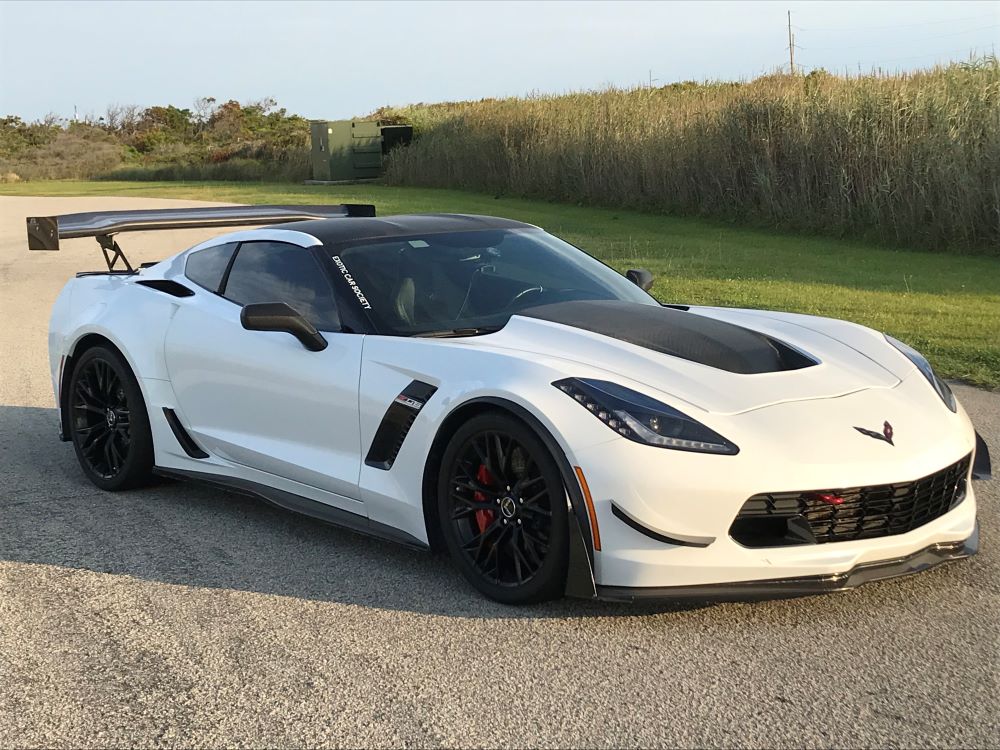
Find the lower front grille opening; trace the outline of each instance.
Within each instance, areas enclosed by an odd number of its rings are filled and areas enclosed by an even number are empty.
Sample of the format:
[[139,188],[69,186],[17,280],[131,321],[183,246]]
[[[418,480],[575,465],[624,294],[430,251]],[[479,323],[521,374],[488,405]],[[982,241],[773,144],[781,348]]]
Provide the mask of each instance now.
[[896,484],[813,491],[757,494],[747,500],[730,528],[730,536],[741,545],[749,547],[775,547],[877,538],[906,533],[940,517],[961,503],[967,492],[966,484],[971,455],[959,462],[918,480]]
[[730,530],[730,534],[735,541],[747,547],[769,547],[790,546],[806,544],[815,544],[817,541],[805,519],[800,516],[770,516],[755,518],[737,518]]

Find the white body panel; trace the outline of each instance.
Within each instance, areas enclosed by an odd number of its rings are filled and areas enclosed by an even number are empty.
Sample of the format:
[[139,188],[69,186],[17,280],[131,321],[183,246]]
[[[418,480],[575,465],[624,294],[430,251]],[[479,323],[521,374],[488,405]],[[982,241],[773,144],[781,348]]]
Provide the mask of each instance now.
[[[974,531],[976,507],[971,485],[964,501],[945,515],[910,532],[873,540],[765,549],[745,549],[729,536],[729,528],[743,503],[755,493],[816,490],[911,481],[947,467],[973,452],[976,437],[965,410],[950,411],[914,366],[878,333],[849,323],[773,312],[692,307],[690,314],[710,316],[770,335],[815,358],[819,364],[799,370],[751,375],[724,371],[567,326],[516,316],[497,334],[440,340],[327,332],[328,349],[309,352],[288,334],[245,331],[239,322],[239,307],[185,280],[182,254],[132,277],[92,276],[71,280],[54,306],[50,336],[53,381],[58,395],[61,363],[88,333],[106,337],[123,352],[142,385],[153,430],[157,466],[255,481],[356,513],[425,542],[428,538],[423,508],[423,475],[431,445],[443,421],[462,405],[481,398],[501,399],[528,410],[550,434],[571,465],[583,468],[592,492],[602,545],[593,557],[596,584],[631,587],[681,586],[840,573],[862,563],[901,557],[936,543],[964,540]],[[569,377],[611,380],[685,412],[739,446],[738,456],[711,455],[651,447],[623,439],[551,383]],[[389,404],[414,379],[438,388],[419,414],[389,471],[365,465],[363,460]],[[712,539],[707,547],[672,546],[640,534],[611,514],[611,501],[646,526],[671,536]],[[162,408],[174,409],[194,439],[211,454],[194,460],[181,450],[163,417]],[[172,278],[192,288],[194,296],[178,298],[135,285],[139,279]],[[853,427],[880,429],[886,419],[895,427],[895,445],[863,437]],[[239,233],[246,239],[276,229]]]
[[165,360],[181,420],[193,438],[210,453],[227,460],[345,496],[356,496],[360,457],[357,398],[363,337],[331,334],[329,347],[321,352],[309,352],[290,335],[274,332],[245,330],[239,321],[240,307],[220,297],[208,294],[180,299],[164,342]]

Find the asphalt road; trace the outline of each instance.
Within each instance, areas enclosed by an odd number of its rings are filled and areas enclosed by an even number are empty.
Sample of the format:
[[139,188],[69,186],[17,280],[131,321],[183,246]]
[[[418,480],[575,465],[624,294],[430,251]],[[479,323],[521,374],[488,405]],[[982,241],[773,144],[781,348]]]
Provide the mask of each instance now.
[[[177,200],[0,198],[0,746],[676,746],[1000,746],[1000,483],[978,483],[983,550],[977,557],[906,579],[873,584],[848,594],[752,604],[641,607],[570,601],[517,610],[487,602],[467,587],[446,561],[373,541],[236,496],[189,484],[167,483],[128,494],[103,494],[83,479],[70,445],[58,442],[45,353],[48,308],[72,271],[102,267],[94,241],[72,240],[61,253],[27,253],[23,217],[97,208],[185,205]],[[958,386],[956,390],[994,452],[1000,459],[1000,395]],[[153,260],[208,235],[192,231],[123,237],[134,260]]]

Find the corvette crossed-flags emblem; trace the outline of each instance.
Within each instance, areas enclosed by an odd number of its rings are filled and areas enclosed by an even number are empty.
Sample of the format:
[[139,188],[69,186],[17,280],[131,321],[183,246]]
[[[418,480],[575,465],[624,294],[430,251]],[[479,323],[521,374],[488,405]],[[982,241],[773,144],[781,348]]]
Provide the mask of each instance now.
[[884,421],[883,430],[881,433],[863,428],[855,426],[854,429],[866,436],[886,442],[891,445],[894,445],[893,438],[893,427],[888,421]]

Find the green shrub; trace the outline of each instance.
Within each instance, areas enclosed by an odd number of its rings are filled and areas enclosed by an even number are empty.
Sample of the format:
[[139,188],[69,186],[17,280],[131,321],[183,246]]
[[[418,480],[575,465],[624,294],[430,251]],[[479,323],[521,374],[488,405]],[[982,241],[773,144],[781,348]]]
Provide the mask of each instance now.
[[245,104],[230,100],[217,106],[214,98],[198,100],[194,111],[170,106],[141,107],[112,105],[101,118],[60,126],[54,117],[30,124],[15,116],[0,118],[0,173],[15,173],[26,179],[101,178],[151,180],[302,181],[310,176],[308,121],[278,108],[271,98]]
[[117,168],[126,163],[127,149],[113,138],[98,128],[76,123],[65,129],[55,128],[45,140],[35,145],[19,149],[7,156],[0,156],[0,173],[15,173],[25,180],[58,179],[87,179]]
[[169,164],[128,167],[100,175],[100,180],[151,181],[199,181],[204,180],[227,181],[261,181],[266,178],[268,166],[256,160],[244,159],[234,159],[217,163],[179,164]]
[[145,165],[125,167],[99,175],[97,179],[103,180],[140,181],[219,181],[242,182],[300,182],[308,178],[309,163],[307,150],[304,161],[291,158],[281,161],[266,161],[258,159],[234,158],[218,162]]

